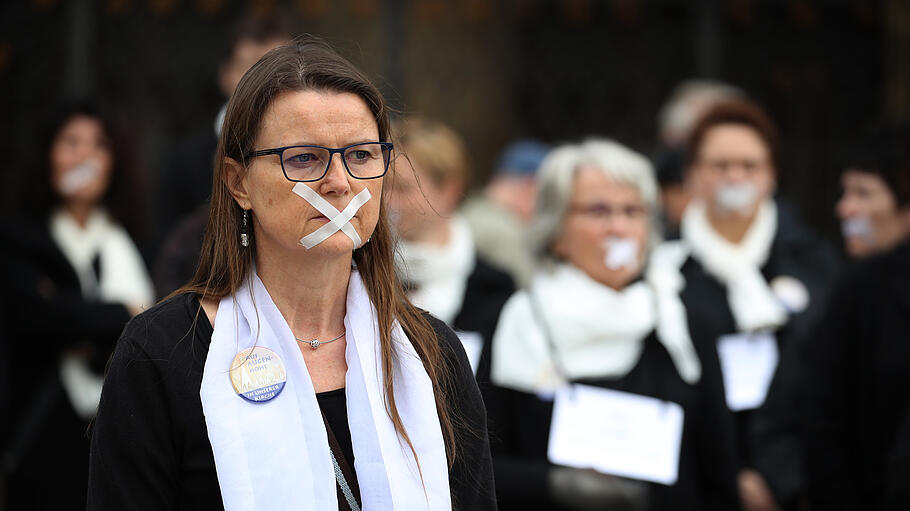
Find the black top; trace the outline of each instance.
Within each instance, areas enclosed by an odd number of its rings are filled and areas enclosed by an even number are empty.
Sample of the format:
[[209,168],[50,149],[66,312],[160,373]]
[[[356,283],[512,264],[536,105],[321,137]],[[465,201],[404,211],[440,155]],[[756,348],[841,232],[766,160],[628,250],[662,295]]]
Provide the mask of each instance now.
[[809,389],[806,403],[806,439],[810,497],[813,509],[836,510],[889,510],[906,509],[910,500],[910,243],[906,242],[889,253],[865,261],[850,269],[836,289],[819,332],[806,352],[807,370],[802,382]]
[[[199,392],[212,328],[195,295],[182,294],[163,302],[133,319],[125,330],[110,361],[101,403],[92,434],[88,506],[89,510],[162,510],[177,509],[208,510],[223,509],[211,446],[208,440]],[[456,418],[457,456],[449,475],[453,502],[458,510],[495,510],[495,496],[483,403],[459,340],[450,329],[434,318],[427,316],[439,340],[446,363],[453,376],[452,411]],[[341,444],[344,434],[350,435],[347,426],[335,427],[340,418],[332,409],[344,408],[342,399],[324,394],[319,402],[330,420],[333,431]]]
[[351,436],[347,420],[346,398],[345,389],[342,388],[316,394],[317,402],[345,457],[351,470],[354,470],[354,457]]
[[[619,378],[585,379],[577,382],[675,402],[685,410],[677,483],[672,486],[649,484],[651,510],[728,510],[737,508],[734,460],[731,456],[730,416],[724,404],[717,358],[702,360],[702,376],[697,385],[690,385],[682,380],[668,352],[652,332],[645,340],[641,358],[630,372]],[[485,395],[488,405],[499,504],[501,510],[561,509],[548,493],[547,477],[551,466],[546,458],[553,403],[536,395],[492,386]]]
[[[780,354],[778,367],[764,405],[756,410],[737,412],[735,426],[737,450],[741,465],[757,469],[766,480],[779,503],[786,509],[792,507],[803,491],[804,483],[802,452],[798,419],[803,414],[798,404],[799,387],[794,380],[802,369],[798,354],[801,345],[811,337],[823,311],[840,266],[839,259],[832,248],[797,223],[795,218],[782,218],[774,238],[768,259],[761,271],[768,283],[780,275],[795,278],[805,286],[809,294],[809,305],[804,311],[790,315],[788,323],[775,332]],[[723,284],[706,272],[699,262],[690,257],[681,269],[686,285],[681,294],[690,322],[706,323],[719,336],[738,332],[727,298],[727,291]],[[713,352],[716,357],[716,337],[712,338],[693,339],[701,353]]]

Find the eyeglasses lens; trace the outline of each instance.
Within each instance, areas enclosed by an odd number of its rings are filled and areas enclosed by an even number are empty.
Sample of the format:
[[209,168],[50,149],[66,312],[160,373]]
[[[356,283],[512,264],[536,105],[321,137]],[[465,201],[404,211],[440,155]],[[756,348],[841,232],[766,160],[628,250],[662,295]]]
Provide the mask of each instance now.
[[[281,162],[287,178],[294,181],[314,181],[320,179],[325,173],[330,162],[330,154],[327,149],[305,146],[286,148],[281,155]],[[364,143],[347,148],[343,154],[344,163],[348,171],[353,177],[364,179],[380,177],[386,172],[389,163],[390,149],[382,144],[376,143]]]

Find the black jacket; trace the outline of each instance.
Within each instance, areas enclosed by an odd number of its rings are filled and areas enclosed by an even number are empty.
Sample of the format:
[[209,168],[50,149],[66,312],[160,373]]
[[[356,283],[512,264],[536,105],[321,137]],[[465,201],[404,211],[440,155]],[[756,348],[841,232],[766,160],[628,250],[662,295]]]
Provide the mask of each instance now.
[[[628,374],[619,378],[582,380],[578,382],[674,402],[684,409],[684,420],[678,480],[674,486],[649,484],[651,510],[728,510],[737,508],[735,480],[735,461],[732,456],[731,417],[724,404],[722,386],[716,357],[702,360],[702,379],[694,386],[682,380],[668,352],[652,332],[644,341],[644,347],[640,360]],[[488,404],[491,438],[500,508],[504,510],[560,509],[548,492],[548,473],[552,465],[546,460],[553,403],[534,394],[492,386],[484,394]]]
[[[11,412],[4,416],[2,443],[5,469],[10,472],[7,484],[10,509],[57,509],[79,507],[84,500],[88,469],[87,458],[89,445],[85,430],[87,424],[73,410],[59,378],[59,358],[65,350],[76,347],[93,354],[96,370],[100,372],[125,324],[130,318],[124,305],[85,300],[76,272],[51,237],[47,224],[17,218],[6,226],[7,233],[14,242],[6,245],[0,253],[0,279],[3,283],[4,323],[2,336],[5,367],[8,372],[8,394],[4,396]],[[54,481],[54,491],[47,491],[48,480]]]
[[848,272],[838,285],[818,334],[812,341],[805,355],[808,365],[804,382],[808,389],[806,424],[806,444],[810,497],[814,509],[835,510],[843,509],[886,510],[906,509],[910,500],[910,243],[906,242],[889,253],[859,263]]
[[[161,303],[132,320],[118,343],[110,363],[98,415],[92,433],[88,510],[166,510],[170,509],[207,510],[222,509],[222,501],[199,395],[204,366],[213,329],[194,294],[181,294]],[[452,497],[459,511],[495,509],[495,496],[484,406],[460,342],[450,329],[434,318],[429,317],[454,380],[454,390],[451,395],[457,438],[457,456],[450,474]]]
[[488,384],[490,369],[491,345],[494,332],[503,306],[515,290],[515,285],[510,275],[490,265],[482,258],[477,256],[474,271],[469,275],[464,298],[461,308],[454,320],[452,326],[455,330],[477,332],[482,336],[484,342],[478,369],[476,374],[478,383],[482,388]]
[[[757,469],[768,483],[777,500],[785,509],[793,506],[804,491],[805,481],[798,419],[803,413],[799,405],[801,390],[796,380],[803,366],[799,356],[802,345],[812,338],[840,267],[839,258],[830,246],[790,218],[779,224],[768,259],[761,271],[768,283],[780,276],[792,277],[801,282],[809,292],[809,305],[802,312],[791,315],[787,324],[775,332],[780,354],[779,364],[765,402],[759,409],[736,413],[735,430],[738,445],[737,450],[741,465]],[[690,322],[707,323],[718,335],[735,334],[737,330],[723,284],[706,272],[694,258],[689,258],[682,267],[685,287],[681,294]],[[698,347],[700,352],[716,352],[716,339],[705,339],[709,344]]]

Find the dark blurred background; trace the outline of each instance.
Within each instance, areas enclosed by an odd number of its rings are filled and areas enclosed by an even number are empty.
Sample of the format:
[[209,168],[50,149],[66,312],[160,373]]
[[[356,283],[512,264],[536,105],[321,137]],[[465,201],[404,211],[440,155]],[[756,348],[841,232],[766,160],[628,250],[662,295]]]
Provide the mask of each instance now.
[[838,236],[832,207],[839,191],[837,153],[860,127],[877,119],[910,120],[910,2],[903,0],[592,0],[295,0],[22,0],[4,2],[0,10],[0,146],[5,184],[32,154],[40,115],[61,98],[90,96],[104,99],[129,128],[149,191],[155,185],[172,147],[201,130],[209,129],[223,101],[216,82],[218,64],[225,57],[228,30],[242,16],[280,17],[296,32],[310,32],[325,38],[372,77],[399,111],[441,119],[455,127],[469,143],[480,183],[491,171],[497,154],[509,140],[525,135],[553,142],[595,134],[610,136],[649,154],[656,148],[658,110],[677,83],[691,77],[723,80],[743,89],[770,110],[785,136],[780,194],[796,203],[807,222],[830,238]]

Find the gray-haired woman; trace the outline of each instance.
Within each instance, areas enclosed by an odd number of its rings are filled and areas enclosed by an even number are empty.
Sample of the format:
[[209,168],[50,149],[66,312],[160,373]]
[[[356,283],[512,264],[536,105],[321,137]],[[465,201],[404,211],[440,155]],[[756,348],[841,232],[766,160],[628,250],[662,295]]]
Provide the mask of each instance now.
[[736,507],[735,474],[724,423],[731,419],[725,409],[716,357],[698,357],[691,336],[701,334],[696,325],[688,325],[674,282],[657,271],[646,271],[650,248],[657,240],[657,191],[652,168],[644,157],[610,140],[591,140],[554,149],[541,166],[534,234],[539,267],[530,287],[513,295],[502,312],[493,343],[492,383],[487,402],[493,429],[495,470],[501,509],[514,509],[532,504],[560,509],[730,509]]

